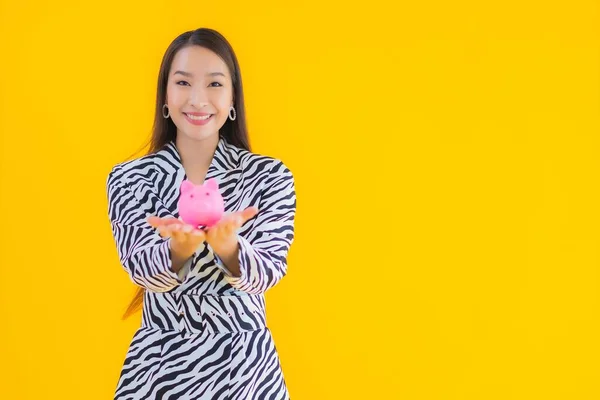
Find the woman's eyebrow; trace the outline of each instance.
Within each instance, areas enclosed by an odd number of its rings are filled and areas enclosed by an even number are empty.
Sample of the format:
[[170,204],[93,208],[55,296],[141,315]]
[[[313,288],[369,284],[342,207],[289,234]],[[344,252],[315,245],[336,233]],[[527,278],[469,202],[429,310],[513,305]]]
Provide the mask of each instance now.
[[178,74],[188,77],[193,77],[193,74],[183,71],[179,70],[178,70],[172,75],[176,75]]
[[[193,77],[193,74],[191,73],[179,70],[176,70],[173,75],[177,75],[178,74],[191,78]],[[226,77],[224,76],[226,75],[221,72],[212,72],[205,75],[210,76],[221,76]]]

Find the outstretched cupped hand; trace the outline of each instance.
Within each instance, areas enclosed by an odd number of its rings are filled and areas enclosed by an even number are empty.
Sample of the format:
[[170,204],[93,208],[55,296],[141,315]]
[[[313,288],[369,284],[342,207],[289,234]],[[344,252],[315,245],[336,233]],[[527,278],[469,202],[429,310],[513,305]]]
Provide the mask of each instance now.
[[155,216],[151,216],[147,218],[147,222],[153,227],[157,229],[162,238],[172,238],[172,243],[171,248],[183,256],[188,256],[192,254],[202,242],[206,241],[218,254],[220,251],[227,252],[232,246],[237,244],[236,232],[241,226],[258,213],[258,208],[254,207],[250,207],[240,211],[226,214],[213,226],[206,228],[195,227],[184,222],[180,219],[172,217],[167,217],[163,218]]

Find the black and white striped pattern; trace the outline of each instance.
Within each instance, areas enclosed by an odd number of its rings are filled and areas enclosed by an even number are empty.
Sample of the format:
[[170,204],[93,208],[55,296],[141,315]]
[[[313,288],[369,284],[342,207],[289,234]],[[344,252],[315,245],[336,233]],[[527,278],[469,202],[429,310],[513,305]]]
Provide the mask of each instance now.
[[280,160],[255,154],[233,146],[221,137],[206,177],[217,179],[227,212],[238,211],[250,206],[257,206],[260,212],[238,231],[241,277],[233,277],[208,245],[202,244],[192,257],[187,275],[183,277],[171,270],[170,239],[163,239],[145,220],[150,215],[179,217],[176,206],[181,182],[187,178],[174,142],[170,142],[159,152],[116,165],[107,178],[108,212],[120,262],[134,283],[146,288],[141,326],[135,333],[125,359],[114,399],[244,399],[289,399],[274,342],[266,323],[264,293],[281,279],[287,272],[287,255],[294,238],[294,221],[296,206],[294,180],[291,172]]

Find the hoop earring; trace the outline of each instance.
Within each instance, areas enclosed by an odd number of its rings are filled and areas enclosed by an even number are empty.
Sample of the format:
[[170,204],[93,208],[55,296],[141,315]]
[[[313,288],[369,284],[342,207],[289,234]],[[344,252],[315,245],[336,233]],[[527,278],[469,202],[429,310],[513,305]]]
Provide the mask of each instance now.
[[[167,104],[164,104],[162,108],[162,114],[165,119],[169,118],[170,114],[170,110],[168,108]],[[167,109],[167,113],[165,116],[165,107]]]
[[[232,121],[235,120],[237,116],[235,108],[232,105],[229,111],[229,117]],[[233,111],[233,116],[231,115],[231,111]]]

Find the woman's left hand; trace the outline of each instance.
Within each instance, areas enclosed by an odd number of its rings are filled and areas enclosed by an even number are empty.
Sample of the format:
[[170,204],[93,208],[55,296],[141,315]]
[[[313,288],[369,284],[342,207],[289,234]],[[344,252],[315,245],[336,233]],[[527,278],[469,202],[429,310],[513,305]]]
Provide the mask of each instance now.
[[255,216],[258,212],[258,208],[254,207],[249,207],[242,211],[232,213],[224,215],[222,219],[217,223],[209,228],[205,228],[206,232],[206,241],[219,256],[225,260],[229,259],[235,256],[237,258],[238,241],[237,240],[237,230],[247,221]]

